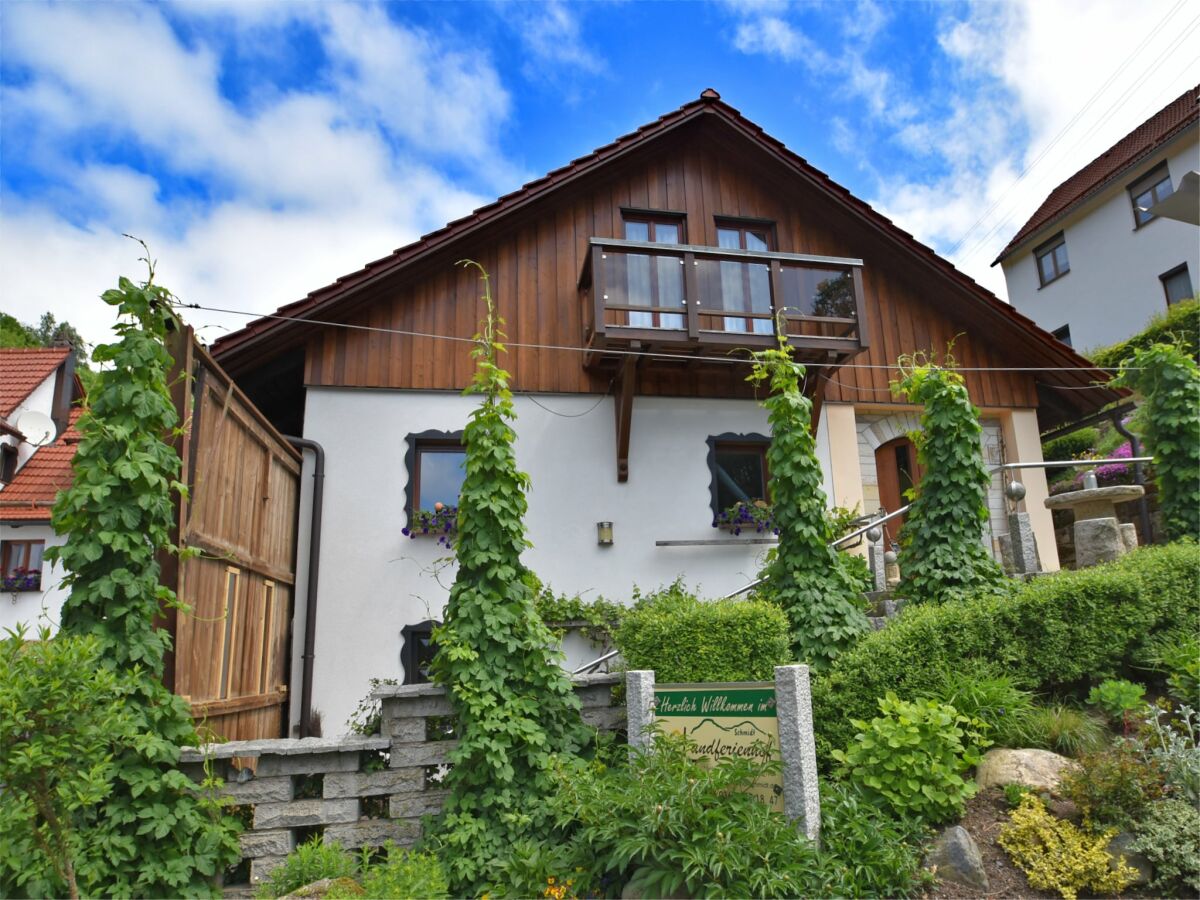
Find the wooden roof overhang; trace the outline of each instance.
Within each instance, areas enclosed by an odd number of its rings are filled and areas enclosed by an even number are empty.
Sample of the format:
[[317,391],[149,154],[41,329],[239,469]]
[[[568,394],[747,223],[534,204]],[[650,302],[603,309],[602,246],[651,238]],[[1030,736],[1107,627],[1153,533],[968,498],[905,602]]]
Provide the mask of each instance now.
[[211,349],[224,368],[235,376],[301,344],[326,323],[339,323],[389,292],[403,279],[412,279],[460,257],[467,248],[517,220],[553,194],[581,186],[636,158],[664,136],[679,133],[691,123],[720,124],[705,137],[743,151],[751,146],[758,161],[772,161],[779,178],[794,188],[801,186],[830,200],[871,237],[879,251],[879,263],[907,270],[916,283],[936,285],[924,295],[936,308],[986,334],[1004,350],[1014,366],[1027,367],[1036,376],[1039,398],[1046,406],[1039,414],[1044,428],[1085,415],[1128,394],[1106,386],[1109,376],[970,278],[880,213],[815,168],[708,90],[700,98],[533,182],[311,294],[216,341]]

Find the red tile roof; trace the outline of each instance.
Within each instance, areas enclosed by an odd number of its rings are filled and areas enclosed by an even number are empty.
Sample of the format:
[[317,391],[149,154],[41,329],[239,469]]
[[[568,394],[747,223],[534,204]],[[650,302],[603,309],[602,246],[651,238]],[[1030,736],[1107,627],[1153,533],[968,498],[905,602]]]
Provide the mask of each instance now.
[[1200,119],[1200,84],[1184,93],[1148,119],[1098,157],[1055,188],[1032,216],[1016,234],[992,264],[997,264],[1008,256],[1020,245],[1050,224],[1062,218],[1126,171],[1150,155]]
[[60,366],[71,352],[69,347],[53,348],[12,348],[0,349],[0,418],[8,418],[27,397]]
[[72,409],[68,428],[50,445],[37,449],[34,454],[17,473],[14,478],[0,493],[0,522],[23,521],[49,521],[51,508],[58,492],[70,486],[72,479],[71,463],[81,436],[75,426],[83,410],[77,407]]
[[337,315],[333,308],[361,288],[376,283],[440,249],[461,236],[475,232],[510,212],[534,202],[561,186],[574,181],[658,137],[702,116],[715,116],[791,169],[792,173],[846,207],[877,234],[967,291],[970,310],[1018,331],[1014,338],[1047,363],[1046,379],[1071,389],[1073,405],[1091,411],[1125,394],[1101,385],[1111,377],[999,298],[840,185],[720,99],[718,92],[707,88],[699,98],[534,181],[384,257],[374,261],[295,302],[280,307],[275,314],[251,321],[243,328],[215,340],[211,352],[225,369],[234,372],[261,363],[270,352],[270,341],[289,326],[302,325],[307,318],[316,325]]

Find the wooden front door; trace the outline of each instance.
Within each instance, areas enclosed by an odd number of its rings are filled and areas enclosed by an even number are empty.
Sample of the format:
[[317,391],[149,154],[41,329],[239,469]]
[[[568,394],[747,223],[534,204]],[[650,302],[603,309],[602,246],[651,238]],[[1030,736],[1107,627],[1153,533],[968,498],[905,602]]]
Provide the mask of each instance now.
[[[881,445],[875,452],[877,478],[881,504],[887,512],[893,512],[910,502],[905,495],[907,491],[914,487],[920,482],[922,471],[918,461],[916,447],[908,437],[899,437]],[[886,523],[884,527],[887,540],[892,541],[897,539],[905,517],[901,516]]]

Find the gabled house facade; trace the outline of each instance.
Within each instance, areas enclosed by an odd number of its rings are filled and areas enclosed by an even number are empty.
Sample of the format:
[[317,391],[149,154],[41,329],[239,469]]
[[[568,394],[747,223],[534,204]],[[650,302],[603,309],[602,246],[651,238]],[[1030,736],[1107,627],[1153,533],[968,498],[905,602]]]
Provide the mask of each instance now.
[[4,577],[0,593],[0,633],[22,622],[31,630],[43,624],[55,629],[65,593],[59,586],[60,572],[43,558],[46,549],[62,542],[50,526],[50,511],[57,493],[71,482],[71,464],[79,436],[73,427],[81,411],[75,404],[82,395],[82,387],[74,371],[74,357],[70,347],[53,348],[0,349],[0,576]]
[[1123,340],[1141,330],[1152,316],[1200,290],[1200,233],[1195,224],[1153,214],[1147,210],[1179,189],[1185,176],[1195,179],[1200,168],[1200,89],[1197,85],[1174,100],[1053,190],[992,263],[1002,265],[1010,301],[1015,308],[1068,344],[1085,351]]
[[[460,435],[475,401],[460,394],[471,380],[470,340],[482,312],[478,274],[454,265],[466,257],[485,265],[508,335],[507,367],[516,394],[518,463],[530,476],[527,565],[557,591],[627,601],[635,583],[646,590],[681,577],[710,597],[725,594],[755,577],[769,538],[713,527],[723,509],[766,496],[768,421],[747,382],[747,350],[773,346],[778,313],[797,357],[806,364],[828,502],[867,514],[896,509],[920,473],[908,434],[920,413],[889,392],[900,354],[952,349],[984,421],[984,451],[991,463],[1041,461],[1039,431],[1086,414],[1118,396],[1091,365],[744,118],[711,90],[699,99],[213,344],[214,356],[276,427],[324,447],[324,493],[315,613],[294,623],[293,648],[311,632],[314,707],[323,713],[326,734],[338,733],[372,678],[414,678],[421,661],[410,651],[423,623],[440,618],[453,572],[437,533],[457,495]],[[1044,474],[1033,468],[1020,475],[1045,569],[1058,568]],[[1001,477],[993,479],[988,545],[1007,530]]]

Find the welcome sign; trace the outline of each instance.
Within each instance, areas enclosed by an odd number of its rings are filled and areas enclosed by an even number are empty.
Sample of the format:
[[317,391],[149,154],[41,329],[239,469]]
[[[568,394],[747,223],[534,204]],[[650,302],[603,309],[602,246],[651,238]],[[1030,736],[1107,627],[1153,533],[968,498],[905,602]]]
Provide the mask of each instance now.
[[[731,684],[712,683],[654,685],[655,719],[665,732],[679,733],[688,737],[693,744],[692,758],[713,760],[728,757],[750,758],[757,762],[781,760],[775,689],[775,685],[766,681]],[[779,813],[784,811],[783,776],[781,770],[759,778],[750,790]]]

